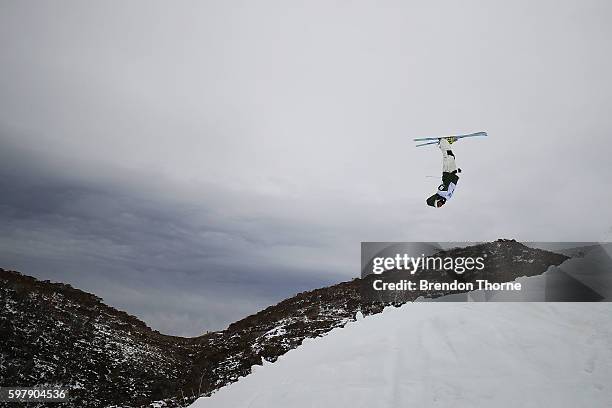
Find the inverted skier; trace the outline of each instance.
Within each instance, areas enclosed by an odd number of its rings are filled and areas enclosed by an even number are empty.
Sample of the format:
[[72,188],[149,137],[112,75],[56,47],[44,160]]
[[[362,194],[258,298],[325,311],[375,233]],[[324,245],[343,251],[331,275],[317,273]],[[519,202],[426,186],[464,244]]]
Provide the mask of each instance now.
[[457,174],[461,172],[461,169],[458,169],[455,162],[455,158],[450,145],[456,141],[457,137],[449,137],[439,139],[438,145],[442,153],[442,184],[440,184],[436,193],[429,197],[426,201],[429,206],[438,208],[444,205],[453,195],[459,178]]

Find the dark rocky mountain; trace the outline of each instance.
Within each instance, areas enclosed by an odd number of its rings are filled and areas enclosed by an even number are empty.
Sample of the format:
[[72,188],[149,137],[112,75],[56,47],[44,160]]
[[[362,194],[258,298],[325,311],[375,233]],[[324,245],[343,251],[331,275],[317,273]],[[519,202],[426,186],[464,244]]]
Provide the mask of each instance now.
[[192,340],[162,335],[152,330],[136,318],[102,303],[102,299],[64,284],[40,281],[17,272],[0,270],[0,385],[5,386],[63,385],[70,388],[73,400],[72,406],[104,407],[113,404],[138,406],[176,393],[184,382],[184,373],[197,349]]
[[[386,304],[400,304],[420,296],[435,297],[451,292],[414,292],[400,299],[374,301],[362,296],[372,278],[357,279],[299,294],[234,323],[225,330],[206,334],[195,338],[183,338],[164,335],[153,330],[135,317],[105,305],[100,298],[65,284],[42,281],[16,272],[0,269],[0,386],[62,385],[71,388],[71,402],[56,406],[83,407],[174,407],[187,405],[200,395],[205,395],[250,373],[253,365],[262,364],[262,360],[275,361],[279,356],[300,345],[304,338],[321,336],[355,318],[358,311],[366,315],[380,312]],[[493,282],[507,282],[522,276],[542,275],[551,265],[558,265],[569,258],[563,255],[527,247],[513,240],[500,240],[495,242],[440,252],[441,256],[462,257],[487,255],[487,268],[483,271],[466,273],[459,278],[467,280],[483,277]],[[429,270],[423,272],[442,281],[458,278],[446,272]],[[389,279],[397,279],[397,270],[382,274]]]

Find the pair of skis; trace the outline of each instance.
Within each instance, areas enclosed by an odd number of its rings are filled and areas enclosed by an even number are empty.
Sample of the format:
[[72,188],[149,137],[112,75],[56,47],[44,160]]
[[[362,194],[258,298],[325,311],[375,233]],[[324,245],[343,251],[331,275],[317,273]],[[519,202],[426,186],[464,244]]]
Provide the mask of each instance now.
[[416,142],[428,141],[427,142],[415,145],[419,147],[438,143],[440,139],[452,137],[458,139],[470,137],[485,137],[489,135],[485,132],[477,132],[476,133],[448,136],[438,137],[417,138],[413,140]]

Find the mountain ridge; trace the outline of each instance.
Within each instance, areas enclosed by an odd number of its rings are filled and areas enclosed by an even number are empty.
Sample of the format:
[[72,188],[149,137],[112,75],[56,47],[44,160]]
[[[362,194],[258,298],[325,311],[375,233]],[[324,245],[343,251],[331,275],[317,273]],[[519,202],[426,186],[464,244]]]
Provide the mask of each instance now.
[[[414,297],[371,301],[363,297],[363,288],[370,278],[358,278],[326,287],[300,293],[235,322],[223,330],[191,338],[164,335],[154,330],[134,316],[104,304],[101,298],[65,284],[39,280],[17,272],[0,269],[0,337],[9,339],[1,345],[0,381],[2,385],[31,386],[44,383],[65,385],[72,389],[72,399],[66,406],[84,407],[109,406],[135,407],[156,406],[177,407],[191,402],[201,395],[206,395],[250,373],[253,365],[261,365],[264,359],[272,362],[288,351],[299,346],[305,338],[319,337],[355,319],[356,312],[366,315],[379,313],[386,305],[407,303],[417,296],[436,297],[449,293],[434,292],[430,293],[415,292]],[[492,243],[479,244],[478,251],[489,250],[500,272],[488,271],[490,278],[501,280],[544,273],[549,265],[558,265],[569,258],[563,255],[527,247],[512,240],[499,240]],[[474,246],[440,251],[447,255],[462,256]],[[383,276],[393,280],[401,276],[396,271],[390,271]],[[535,263],[516,261],[527,254]],[[509,273],[504,265],[513,265],[518,274]]]

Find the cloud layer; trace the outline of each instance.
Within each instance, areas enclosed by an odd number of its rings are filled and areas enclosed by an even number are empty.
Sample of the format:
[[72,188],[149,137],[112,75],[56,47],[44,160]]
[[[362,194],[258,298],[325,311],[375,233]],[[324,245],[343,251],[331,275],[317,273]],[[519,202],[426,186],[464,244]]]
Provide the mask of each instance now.
[[[66,3],[5,1],[0,12],[0,154],[2,174],[0,263],[37,276],[74,283],[137,315],[161,331],[190,335],[217,328],[298,291],[359,275],[359,241],[482,241],[505,237],[534,241],[600,241],[609,236],[612,224],[609,151],[612,61],[608,49],[610,3],[605,1],[519,2],[420,2],[292,3],[268,1],[253,3],[194,2]],[[441,162],[436,148],[413,148],[412,137],[488,130],[489,140],[460,141],[454,149],[463,174],[452,202],[439,211],[425,207],[424,200],[436,187]]]

